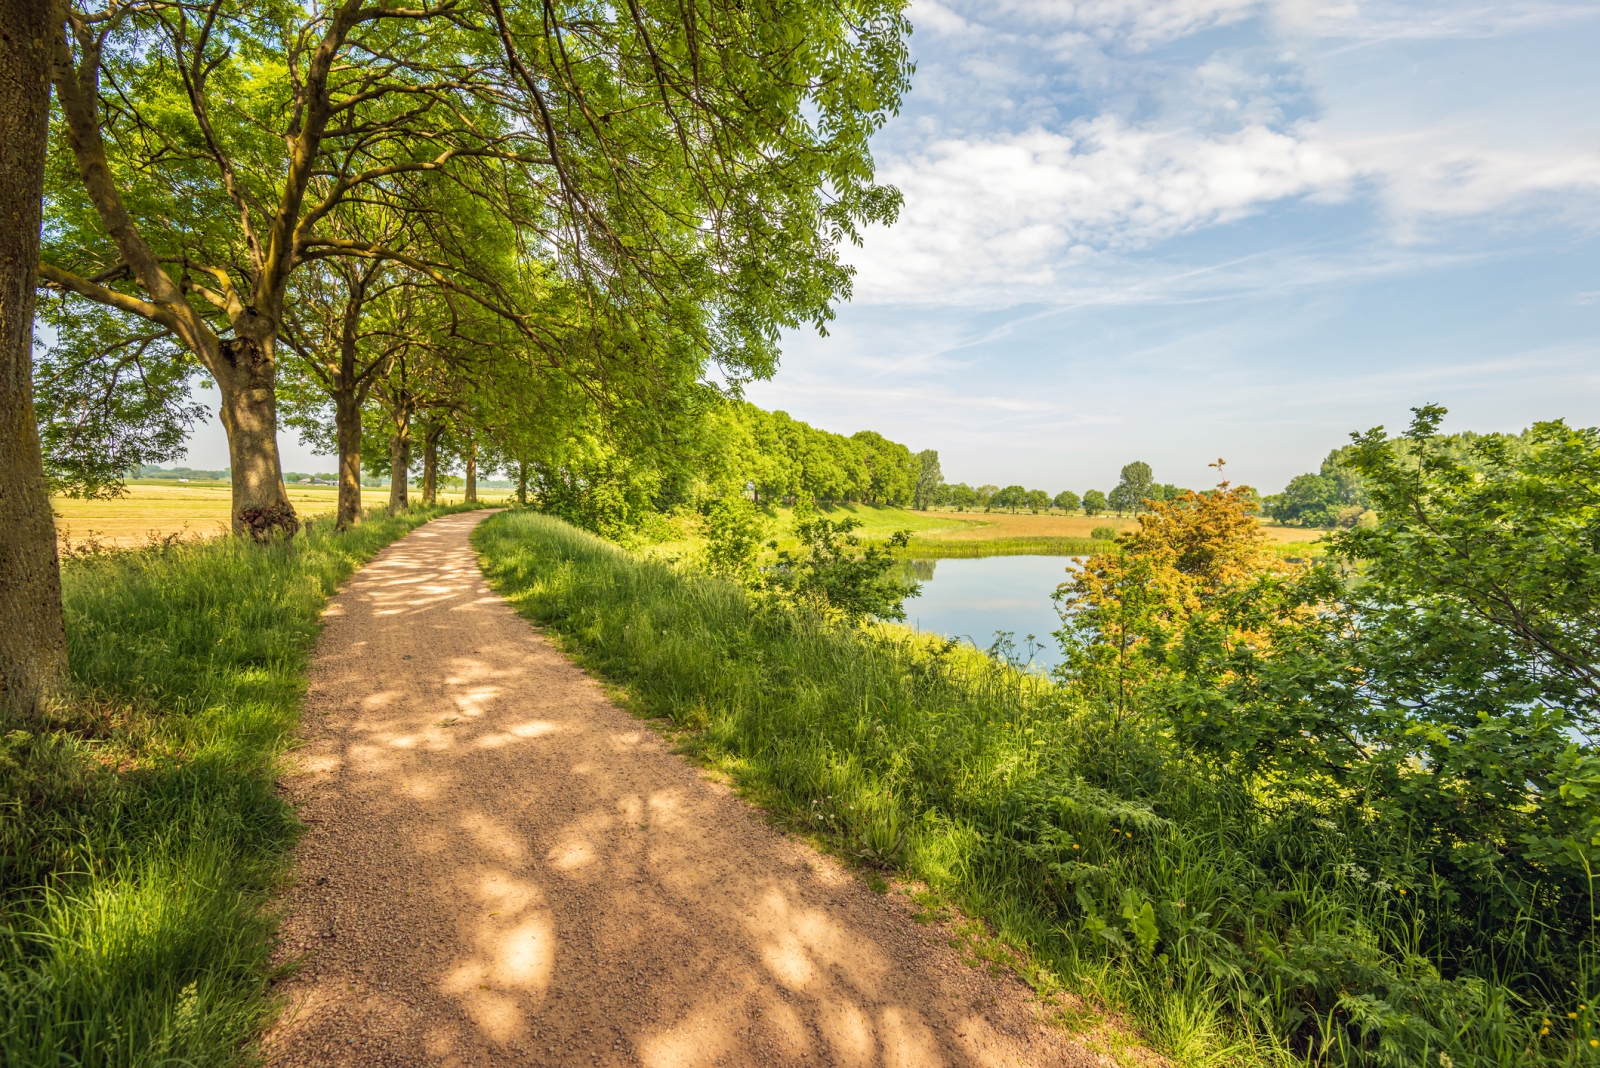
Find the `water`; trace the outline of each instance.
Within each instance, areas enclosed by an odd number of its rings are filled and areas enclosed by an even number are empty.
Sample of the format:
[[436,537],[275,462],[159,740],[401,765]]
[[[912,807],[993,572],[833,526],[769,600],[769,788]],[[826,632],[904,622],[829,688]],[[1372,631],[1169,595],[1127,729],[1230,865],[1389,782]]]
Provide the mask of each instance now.
[[972,559],[911,560],[904,563],[903,576],[922,583],[922,595],[906,601],[907,623],[921,630],[944,634],[987,649],[994,642],[996,631],[1011,632],[1016,646],[1015,655],[1025,661],[1029,658],[1027,634],[1036,636],[1032,659],[1036,667],[1049,668],[1060,662],[1060,651],[1051,635],[1061,624],[1051,596],[1075,558],[1054,556],[1002,556]]

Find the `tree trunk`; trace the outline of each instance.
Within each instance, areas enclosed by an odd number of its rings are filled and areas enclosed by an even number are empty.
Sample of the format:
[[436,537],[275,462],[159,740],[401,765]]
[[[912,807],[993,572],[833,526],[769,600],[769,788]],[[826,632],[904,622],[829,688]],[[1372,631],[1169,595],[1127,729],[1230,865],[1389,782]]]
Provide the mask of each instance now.
[[469,503],[477,503],[477,475],[476,446],[469,436],[466,450],[465,469],[465,487],[464,500]]
[[0,133],[0,337],[0,713],[29,714],[64,685],[67,664],[56,534],[43,472],[31,384],[32,327],[41,233],[41,208],[49,112],[55,4],[34,0],[0,0]]
[[444,426],[434,426],[425,431],[424,440],[423,505],[432,506],[437,504],[438,456],[438,443],[444,432]]
[[221,418],[227,433],[232,471],[232,530],[237,534],[247,534],[259,541],[295,535],[300,523],[289,500],[282,474],[277,438],[274,348],[276,330],[264,320],[239,322],[237,336],[220,341],[216,380],[222,397]]
[[339,458],[337,522],[339,530],[347,529],[361,518],[361,455],[362,437],[361,406],[354,388],[346,387],[334,391],[336,431]]
[[518,476],[517,497],[519,506],[523,507],[527,507],[527,483],[526,462],[518,462]]
[[390,515],[409,510],[408,484],[410,457],[410,423],[409,412],[403,409],[396,418],[396,431],[390,442],[391,478],[388,508]]

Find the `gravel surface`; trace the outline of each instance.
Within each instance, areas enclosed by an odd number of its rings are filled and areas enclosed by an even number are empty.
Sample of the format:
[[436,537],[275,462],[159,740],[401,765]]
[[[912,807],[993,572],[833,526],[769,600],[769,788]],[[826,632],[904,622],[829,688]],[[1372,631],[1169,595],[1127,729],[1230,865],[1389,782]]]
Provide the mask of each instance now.
[[382,552],[330,604],[312,668],[303,731],[286,784],[309,828],[298,853],[281,952],[301,967],[278,985],[287,1009],[264,1043],[268,1065],[510,1065],[777,1066],[1098,1065],[1104,1062],[1049,1024],[1021,982],[963,965],[948,928],[915,924],[904,894],[875,895],[835,861],[766,825],[755,811],[672,752],[486,586],[467,540],[483,512],[439,518]]

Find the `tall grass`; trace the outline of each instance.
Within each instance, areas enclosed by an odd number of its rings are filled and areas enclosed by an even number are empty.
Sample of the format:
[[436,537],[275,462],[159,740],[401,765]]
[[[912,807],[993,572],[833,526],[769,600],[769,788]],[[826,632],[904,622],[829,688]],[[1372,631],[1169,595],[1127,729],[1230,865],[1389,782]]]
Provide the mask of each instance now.
[[1245,783],[1222,776],[1145,724],[1113,721],[1047,682],[944,642],[893,628],[851,631],[753,601],[741,588],[636,557],[547,516],[508,512],[480,526],[473,537],[491,580],[523,613],[562,635],[584,664],[624,686],[639,708],[690,730],[688,745],[729,772],[766,807],[870,863],[898,866],[986,920],[1001,938],[1026,951],[1026,976],[1044,991],[1062,987],[1131,1016],[1150,1043],[1185,1064],[1333,1063],[1430,1066],[1596,1063],[1591,991],[1575,984],[1560,1005],[1535,1001],[1517,978],[1465,974],[1432,953],[1427,916],[1449,906],[1408,859],[1405,829],[1344,825],[1310,811],[1269,807]]
[[69,698],[40,719],[7,723],[0,751],[0,1057],[6,1066],[221,1065],[248,1062],[252,1040],[271,1012],[268,985],[274,923],[270,900],[297,830],[293,812],[273,791],[277,764],[296,728],[307,658],[324,604],[340,583],[382,546],[448,509],[420,509],[396,518],[374,514],[347,533],[319,520],[288,544],[260,547],[230,537],[69,559],[62,572],[73,687]]

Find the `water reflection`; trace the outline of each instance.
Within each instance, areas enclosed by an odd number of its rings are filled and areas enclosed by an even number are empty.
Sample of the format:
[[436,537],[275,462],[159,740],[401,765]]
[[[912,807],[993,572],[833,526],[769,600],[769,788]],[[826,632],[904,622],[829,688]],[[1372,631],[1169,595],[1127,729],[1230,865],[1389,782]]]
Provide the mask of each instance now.
[[1055,667],[1062,657],[1052,633],[1061,626],[1051,595],[1078,558],[1054,556],[1007,556],[974,559],[902,560],[901,577],[922,583],[922,595],[905,603],[907,623],[921,630],[948,635],[987,649],[995,642],[997,631],[1013,635],[1014,655],[1026,663],[1030,658],[1037,668]]

